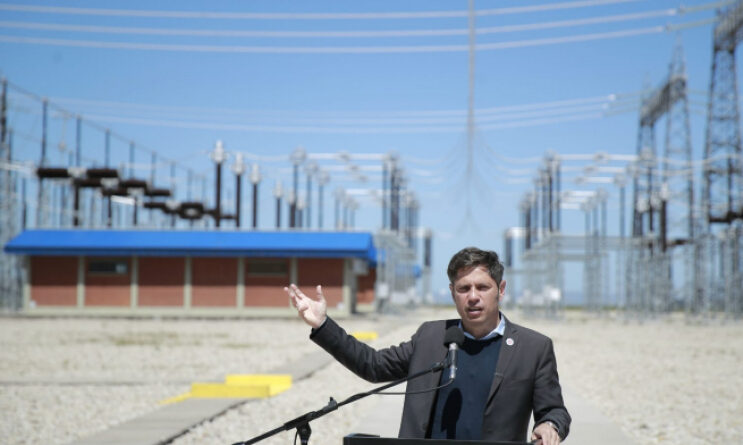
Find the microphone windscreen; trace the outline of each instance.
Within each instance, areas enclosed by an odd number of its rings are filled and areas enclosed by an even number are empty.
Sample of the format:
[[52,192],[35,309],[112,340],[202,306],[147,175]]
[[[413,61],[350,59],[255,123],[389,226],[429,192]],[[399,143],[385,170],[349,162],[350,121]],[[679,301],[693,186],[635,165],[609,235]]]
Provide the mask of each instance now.
[[444,338],[444,345],[447,346],[452,343],[454,343],[461,347],[464,341],[464,333],[459,327],[455,326],[451,326],[446,330]]

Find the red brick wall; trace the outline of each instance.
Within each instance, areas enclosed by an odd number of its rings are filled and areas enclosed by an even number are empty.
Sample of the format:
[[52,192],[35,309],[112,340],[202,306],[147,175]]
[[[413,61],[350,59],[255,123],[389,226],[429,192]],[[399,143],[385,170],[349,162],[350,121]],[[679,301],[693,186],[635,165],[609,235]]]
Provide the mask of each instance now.
[[76,306],[77,289],[77,257],[51,257],[38,256],[30,258],[31,276],[31,299],[39,306],[57,305],[64,306]]
[[323,286],[323,293],[328,304],[328,307],[334,307],[343,301],[343,259],[319,259],[315,258],[305,259],[298,259],[298,281],[297,285],[301,287],[305,293],[310,293],[314,297],[315,291],[315,287],[319,284]]
[[237,258],[192,258],[191,262],[192,280],[192,306],[236,306],[237,291]]
[[289,273],[290,267],[290,259],[281,259],[286,266],[286,274],[273,276],[262,275],[251,272],[251,259],[246,257],[244,262],[245,266],[244,280],[245,286],[245,307],[288,307],[289,303],[288,297],[282,289],[290,283]]
[[95,261],[102,258],[85,258],[85,306],[129,306],[131,302],[130,284],[131,284],[131,258],[116,258],[115,260],[127,263],[127,273],[123,274],[96,274],[88,272],[88,265],[91,261]]
[[173,306],[182,307],[184,302],[185,264],[185,258],[163,257],[139,257],[139,263],[138,306]]
[[357,276],[358,289],[357,292],[357,303],[362,303],[366,304],[374,302],[374,287],[376,279],[376,268],[370,267],[367,275]]

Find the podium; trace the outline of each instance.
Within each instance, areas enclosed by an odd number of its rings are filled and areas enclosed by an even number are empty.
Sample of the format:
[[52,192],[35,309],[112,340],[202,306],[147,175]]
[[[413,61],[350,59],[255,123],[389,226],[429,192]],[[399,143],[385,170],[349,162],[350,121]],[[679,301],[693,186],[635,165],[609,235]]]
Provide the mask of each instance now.
[[358,434],[353,434],[343,437],[343,445],[533,445],[534,442],[506,442],[500,441],[496,442],[461,440],[431,439],[406,439],[382,437]]

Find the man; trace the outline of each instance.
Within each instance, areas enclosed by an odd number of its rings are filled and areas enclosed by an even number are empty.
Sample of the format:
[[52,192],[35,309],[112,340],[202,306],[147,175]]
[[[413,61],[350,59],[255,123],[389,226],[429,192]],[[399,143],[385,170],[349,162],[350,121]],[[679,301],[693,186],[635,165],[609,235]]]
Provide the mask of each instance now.
[[447,372],[430,373],[408,382],[399,434],[400,438],[425,438],[500,441],[526,441],[529,417],[533,413],[536,427],[532,431],[531,440],[539,440],[544,445],[556,445],[568,435],[571,419],[563,403],[552,343],[550,339],[536,332],[513,323],[500,313],[499,304],[505,292],[506,281],[502,279],[503,267],[495,252],[468,247],[455,254],[450,261],[447,271],[450,281],[450,288],[460,319],[424,322],[409,341],[377,351],[350,336],[326,315],[326,306],[321,286],[317,286],[317,299],[310,299],[293,284],[285,289],[302,319],[312,327],[311,339],[357,375],[372,382],[392,381],[426,369],[445,358],[444,332],[451,326],[458,326],[464,330],[465,338],[458,357],[458,375],[454,382],[435,391],[425,391],[444,385],[448,380]]

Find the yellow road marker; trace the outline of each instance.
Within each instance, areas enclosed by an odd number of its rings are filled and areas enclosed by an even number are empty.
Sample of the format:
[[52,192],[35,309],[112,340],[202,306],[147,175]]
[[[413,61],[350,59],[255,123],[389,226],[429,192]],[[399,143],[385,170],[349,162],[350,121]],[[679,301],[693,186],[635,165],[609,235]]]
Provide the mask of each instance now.
[[374,331],[356,331],[351,333],[351,335],[360,341],[369,341],[374,340],[378,338],[378,333]]
[[225,383],[211,382],[196,382],[192,383],[190,392],[168,399],[164,400],[159,404],[166,404],[179,402],[188,398],[265,398],[273,396],[285,391],[291,387],[292,381],[291,375],[285,374],[280,375],[262,374],[252,374],[250,375],[228,375],[225,379]]

